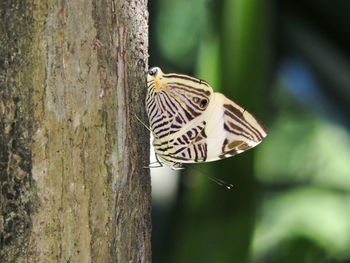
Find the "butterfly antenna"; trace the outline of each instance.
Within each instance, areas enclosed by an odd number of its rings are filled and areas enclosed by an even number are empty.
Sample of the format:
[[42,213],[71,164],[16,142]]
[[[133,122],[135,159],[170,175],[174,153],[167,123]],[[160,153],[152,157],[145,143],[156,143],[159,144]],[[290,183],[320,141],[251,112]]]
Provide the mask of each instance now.
[[207,176],[208,179],[216,183],[217,185],[222,186],[230,190],[233,188],[233,184],[225,181],[216,177],[214,177],[209,175],[205,172],[193,166],[186,166],[184,164],[184,167],[196,170],[197,171],[202,173]]
[[209,179],[214,182],[220,186],[226,187],[229,191],[230,190],[233,188],[233,184],[227,182],[223,180],[216,177],[212,177],[207,175],[208,179]]

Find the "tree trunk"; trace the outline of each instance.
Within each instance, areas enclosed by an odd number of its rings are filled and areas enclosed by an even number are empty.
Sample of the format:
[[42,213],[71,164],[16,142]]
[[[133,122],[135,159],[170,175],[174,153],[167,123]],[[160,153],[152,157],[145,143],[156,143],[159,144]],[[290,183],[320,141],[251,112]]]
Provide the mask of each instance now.
[[146,91],[145,78],[148,54],[147,0],[76,0],[72,1],[8,0],[0,3],[0,173],[0,210],[0,262],[150,262],[151,204],[149,171],[143,167],[149,160],[149,134],[136,119],[135,115],[145,120],[144,100]]

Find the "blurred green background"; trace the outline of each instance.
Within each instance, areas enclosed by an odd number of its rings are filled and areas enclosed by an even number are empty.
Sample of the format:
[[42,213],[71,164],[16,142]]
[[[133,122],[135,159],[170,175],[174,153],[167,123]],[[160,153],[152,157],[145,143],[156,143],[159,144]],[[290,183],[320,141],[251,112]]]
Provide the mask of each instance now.
[[[350,262],[350,38],[350,1],[332,1],[308,0],[301,2],[296,1],[220,0],[149,0],[150,22],[150,66],[160,66],[165,73],[173,72],[189,74],[208,81],[213,87],[247,108],[267,126],[270,134],[259,146],[240,155],[217,162],[189,167],[178,178],[167,170],[156,171],[164,183],[153,182],[153,262],[243,262],[257,262],[261,263],[294,262],[320,263],[325,262]],[[208,180],[206,174],[214,175],[235,185],[231,191]]]

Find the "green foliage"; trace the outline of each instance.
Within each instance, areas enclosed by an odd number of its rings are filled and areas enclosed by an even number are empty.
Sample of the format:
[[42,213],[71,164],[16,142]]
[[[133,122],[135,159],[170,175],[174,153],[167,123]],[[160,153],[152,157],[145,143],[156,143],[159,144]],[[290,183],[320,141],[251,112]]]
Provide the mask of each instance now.
[[[329,56],[324,55],[325,49],[316,50],[317,46],[327,46],[332,39],[310,38],[315,31],[302,37],[295,33],[306,29],[295,26],[291,21],[300,19],[305,10],[294,9],[295,17],[282,19],[283,25],[273,25],[274,16],[282,16],[283,12],[290,11],[287,4],[274,5],[269,1],[240,0],[211,2],[195,0],[191,1],[163,1],[156,18],[157,45],[161,46],[164,60],[182,69],[179,73],[186,73],[196,60],[196,76],[208,81],[216,91],[221,91],[249,109],[267,125],[269,134],[265,141],[255,149],[234,158],[200,166],[201,174],[189,169],[182,179],[186,182],[173,214],[172,224],[165,230],[173,235],[160,262],[305,262],[314,263],[350,260],[350,215],[349,211],[350,197],[350,139],[348,118],[339,123],[339,112],[344,112],[344,101],[348,101],[346,81],[333,81],[330,89],[325,92],[325,76],[330,74],[317,64],[317,57],[326,70]],[[275,46],[282,43],[273,42],[276,27],[282,32],[278,36],[287,48],[281,59],[290,56],[289,49],[298,54],[304,62],[312,64],[317,70],[310,72],[323,81],[315,84],[317,92],[299,85],[304,78],[293,74],[294,87],[302,92],[295,93],[277,82],[285,72],[278,70],[273,72],[271,56],[275,51]],[[218,187],[202,175],[209,174],[233,183],[235,187],[231,191]],[[339,80],[348,79],[342,63],[336,63],[337,68],[331,68]],[[333,107],[331,112],[326,100],[319,99],[321,92],[332,99]],[[344,89],[345,96],[335,96],[332,92]],[[307,12],[309,21],[318,18]],[[326,16],[328,11],[326,7],[322,12]],[[301,46],[292,45],[299,41]],[[153,253],[158,254],[156,246]]]
[[350,145],[350,137],[346,130],[342,127],[325,119],[309,114],[294,114],[290,113],[280,113],[270,128],[270,133],[265,145],[257,150],[258,157],[256,164],[257,177],[262,182],[270,184],[287,184],[296,183],[294,184],[307,183],[320,187],[331,188],[344,191],[350,191],[350,181],[347,179],[349,175]]
[[206,0],[195,0],[191,1],[183,0],[174,1],[166,0],[159,3],[160,11],[157,18],[156,29],[156,36],[161,53],[167,60],[184,68],[187,68],[193,65],[195,57],[193,54],[195,53],[202,34],[205,32],[206,18],[207,9],[205,8]]

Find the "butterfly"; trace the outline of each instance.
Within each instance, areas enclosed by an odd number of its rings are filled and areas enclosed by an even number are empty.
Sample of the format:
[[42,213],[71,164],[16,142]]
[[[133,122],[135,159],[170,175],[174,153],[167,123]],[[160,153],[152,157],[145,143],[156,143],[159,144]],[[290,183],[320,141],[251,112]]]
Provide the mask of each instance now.
[[147,86],[146,107],[149,120],[150,129],[154,137],[153,144],[157,159],[160,164],[164,163],[170,165],[172,169],[182,169],[184,163],[210,162],[233,156],[256,146],[267,136],[267,131],[263,124],[244,108],[218,92],[214,92],[211,86],[205,81],[185,75],[172,73],[166,74],[158,67],[152,67],[147,74]]

